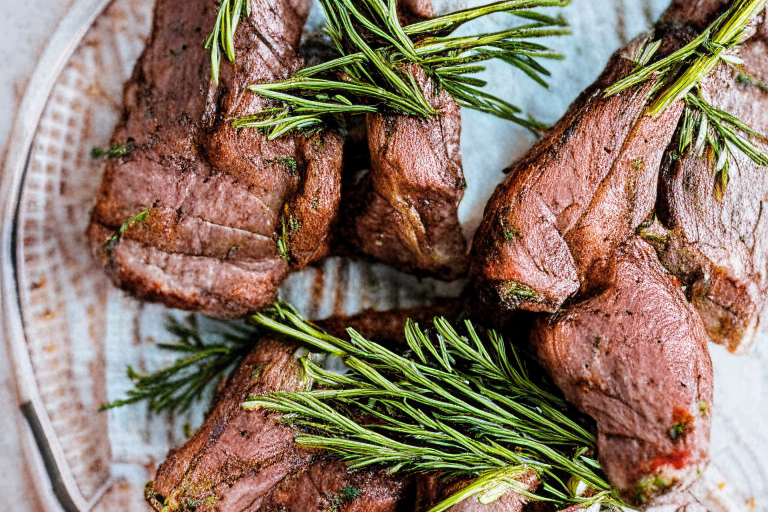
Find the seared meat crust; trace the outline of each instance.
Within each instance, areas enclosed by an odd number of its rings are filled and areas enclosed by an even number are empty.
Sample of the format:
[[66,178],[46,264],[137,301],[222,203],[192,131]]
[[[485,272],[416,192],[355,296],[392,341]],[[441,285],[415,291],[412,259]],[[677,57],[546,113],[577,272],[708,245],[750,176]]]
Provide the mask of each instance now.
[[[642,45],[642,37],[614,56],[603,75],[572,106],[564,118],[516,165],[491,199],[473,245],[472,272],[479,295],[499,312],[522,309],[553,314],[534,323],[532,344],[536,354],[568,399],[597,421],[599,457],[609,479],[628,498],[641,502],[685,486],[707,464],[712,394],[712,368],[705,341],[708,337],[733,349],[749,339],[766,304],[768,224],[761,212],[768,193],[760,168],[739,154],[730,185],[721,199],[715,192],[715,165],[710,155],[675,155],[682,104],[677,103],[655,118],[644,115],[649,85],[605,99],[602,90],[631,71],[634,65],[627,59]],[[762,16],[750,30],[742,51],[749,79],[721,66],[700,85],[710,102],[765,133],[768,127],[762,106],[766,100],[766,22]],[[731,4],[723,0],[686,1],[675,1],[655,29],[655,37],[662,40],[661,55],[668,54],[695,36]],[[659,221],[650,222],[655,211]]]
[[155,480],[147,492],[147,501],[158,511],[234,512],[257,511],[314,511],[334,506],[341,512],[394,511],[405,488],[404,480],[377,470],[350,472],[344,464],[317,456],[294,445],[294,432],[280,421],[279,414],[263,410],[245,411],[240,405],[252,395],[263,395],[275,391],[299,390],[305,386],[295,359],[299,346],[264,337],[230,378],[219,394],[212,410],[201,427],[183,447],[170,453],[168,459],[159,467]]
[[[446,91],[438,89],[419,67],[409,66],[407,70],[414,78],[437,115],[429,119],[404,116],[370,114],[365,117],[371,168],[348,195],[349,217],[342,229],[343,240],[363,255],[392,265],[406,272],[449,280],[462,276],[467,270],[467,246],[458,217],[458,207],[466,189],[460,152],[461,119],[459,106]],[[399,3],[401,21],[405,24],[435,16],[430,0],[407,0]]]
[[[497,189],[486,208],[484,219],[473,241],[472,270],[478,293],[484,300],[505,310],[557,311],[567,300],[587,295],[604,286],[605,266],[615,249],[647,221],[655,209],[661,223],[643,231],[657,248],[661,262],[685,284],[689,298],[703,319],[710,338],[734,351],[744,350],[753,338],[768,296],[768,222],[762,213],[768,194],[765,170],[736,150],[736,164],[731,166],[731,182],[722,198],[715,192],[716,164],[711,154],[677,156],[675,135],[683,105],[674,105],[655,118],[643,115],[649,85],[605,99],[601,91],[631,71],[634,65],[629,59],[646,37],[642,36],[614,56],[601,77],[575,101],[567,113],[524,158],[509,169],[510,175]],[[700,85],[710,104],[734,115],[760,132],[768,133],[768,117],[761,106],[768,105],[768,35],[765,14],[757,19],[740,51],[746,63],[742,73],[722,65]],[[669,53],[691,39],[731,4],[724,0],[673,2],[656,27],[655,36],[663,41],[661,55]],[[766,141],[754,140],[759,149],[768,150]]]
[[[522,159],[507,170],[509,176],[496,190],[486,206],[484,217],[474,239],[471,258],[472,272],[480,297],[507,310],[522,309],[552,313],[581,289],[599,285],[608,257],[651,213],[656,199],[656,186],[661,158],[673,135],[683,105],[674,105],[657,118],[644,117],[645,99],[652,85],[623,92],[610,98],[604,98],[604,89],[632,72],[634,65],[627,58],[644,43],[642,37],[614,55],[600,78],[577,99],[568,111]],[[662,51],[671,51],[679,45],[669,37]]]
[[[177,0],[161,0],[156,5],[152,36],[125,90],[125,116],[113,135],[113,144],[129,144],[130,153],[107,164],[88,233],[93,253],[100,259],[114,282],[139,297],[220,317],[240,316],[274,302],[277,287],[287,273],[321,257],[328,251],[329,228],[336,216],[340,196],[342,140],[337,133],[325,132],[310,136],[285,136],[272,142],[256,130],[235,130],[230,123],[233,117],[255,113],[265,106],[265,100],[246,90],[248,84],[286,79],[302,65],[297,49],[310,4],[309,0],[251,0],[252,17],[242,21],[235,38],[236,64],[223,60],[218,88],[210,80],[210,56],[200,40],[214,25],[218,4],[212,0],[190,3]],[[285,242],[282,255],[277,243],[281,237]],[[135,222],[137,215],[147,210],[146,218]]]
[[636,236],[617,251],[608,267],[605,290],[535,324],[532,335],[532,345],[538,357],[566,398],[597,421],[599,460],[611,483],[630,499],[643,502],[677,483],[690,483],[708,462],[711,405],[713,397],[713,373],[704,330],[696,311],[687,301],[676,279],[665,272],[651,246]]
[[[655,232],[653,238],[663,264],[687,287],[689,298],[701,316],[710,338],[735,352],[746,350],[754,339],[768,295],[768,208],[768,169],[757,165],[740,152],[735,151],[736,163],[731,165],[731,180],[721,198],[713,192],[717,178],[716,163],[710,154],[696,155],[692,151],[680,159],[667,158],[662,168],[658,214],[664,230]],[[712,105],[734,115],[762,134],[768,134],[768,60],[768,23],[763,15],[752,31],[753,35],[741,48],[740,55],[745,63],[741,72],[722,66],[702,83],[702,90]],[[768,141],[752,140],[762,151],[768,153]]]
[[[349,470],[345,464],[293,444],[294,431],[280,421],[280,414],[263,410],[246,411],[240,406],[249,396],[267,394],[271,392],[300,390],[306,386],[295,358],[302,353],[298,345],[266,337],[261,339],[219,391],[213,407],[203,424],[184,446],[171,452],[159,469],[154,481],[147,489],[147,500],[155,510],[165,512],[257,512],[290,512],[328,510],[343,512],[426,511],[465,485],[466,481],[446,481],[439,475],[412,477],[400,474],[393,476],[382,470]],[[352,327],[365,336],[390,346],[404,345],[403,327],[407,318],[424,324],[437,316],[445,316],[453,321],[461,312],[459,301],[430,307],[362,313],[351,317],[335,317],[317,323],[333,335],[344,335],[345,327]],[[527,500],[510,491],[490,505],[481,506],[477,500],[469,499],[451,508],[451,512],[520,512]],[[533,491],[540,481],[531,473],[520,481]]]

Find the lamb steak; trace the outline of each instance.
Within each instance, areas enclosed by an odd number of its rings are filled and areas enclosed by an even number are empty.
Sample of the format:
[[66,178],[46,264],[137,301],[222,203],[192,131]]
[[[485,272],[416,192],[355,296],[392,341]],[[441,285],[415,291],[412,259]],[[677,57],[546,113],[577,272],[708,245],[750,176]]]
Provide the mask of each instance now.
[[[605,89],[630,73],[635,67],[629,58],[642,47],[645,38],[641,37],[613,56],[606,69],[594,84],[582,93],[565,114],[525,156],[506,171],[510,175],[497,188],[486,206],[484,217],[473,241],[471,264],[477,290],[483,300],[506,310],[524,309],[540,312],[556,312],[567,299],[583,289],[599,286],[611,253],[649,216],[654,207],[659,168],[663,154],[673,137],[683,105],[674,105],[656,119],[644,116],[647,95],[652,88],[650,84],[606,98]],[[667,35],[660,51],[667,54],[681,45],[672,35]]]
[[[754,337],[768,294],[768,220],[762,214],[768,191],[763,168],[735,150],[735,164],[731,165],[731,182],[721,196],[716,189],[717,174],[711,152],[700,156],[692,150],[681,156],[676,151],[679,123],[684,106],[680,101],[655,118],[644,114],[649,84],[605,99],[603,89],[633,70],[633,59],[648,36],[644,34],[612,58],[602,76],[576,100],[567,113],[525,157],[509,169],[510,176],[498,187],[487,206],[483,221],[473,241],[472,271],[480,297],[502,309],[555,312],[566,302],[605,286],[606,266],[617,246],[638,230],[656,247],[663,265],[678,277],[703,320],[710,338],[734,351],[744,350]],[[765,13],[755,20],[740,51],[746,65],[739,72],[722,64],[700,84],[703,93],[713,106],[734,114],[761,133],[768,133],[768,119],[762,106],[768,105],[767,33]],[[657,25],[653,36],[663,43],[658,55],[665,55],[692,39],[732,3],[726,0],[674,1]],[[753,141],[760,150],[768,150],[768,141],[757,139]],[[659,222],[649,224],[655,211]]]
[[211,81],[210,53],[203,46],[205,36],[213,29],[219,5],[215,0],[188,2],[180,0],[158,0],[155,9],[152,33],[124,93],[125,115],[111,138],[115,145],[127,144],[130,153],[107,163],[88,231],[91,248],[115,283],[139,297],[219,317],[238,317],[275,301],[276,288],[289,272],[321,257],[327,252],[330,226],[336,215],[340,195],[342,138],[331,130],[310,136],[290,135],[271,141],[257,130],[235,130],[230,123],[233,117],[256,113],[267,103],[246,89],[248,84],[286,79],[303,64],[297,52],[311,0],[251,0],[251,17],[242,21],[234,39],[236,63],[222,59],[219,86]]
[[[245,410],[240,406],[248,397],[280,390],[299,390],[306,387],[295,357],[306,352],[297,345],[265,336],[259,340],[253,349],[218,392],[215,402],[203,424],[181,448],[171,451],[167,459],[159,468],[153,482],[147,486],[146,499],[157,512],[257,512],[306,512],[324,510],[343,512],[426,511],[467,482],[454,480],[447,482],[439,475],[424,475],[416,478],[375,469],[352,471],[343,464],[318,452],[299,447],[293,444],[294,431],[280,421],[280,414],[264,410]],[[394,347],[405,343],[403,329],[406,319],[410,318],[423,325],[438,315],[454,319],[460,314],[461,304],[457,301],[429,307],[363,313],[350,317],[336,317],[317,323],[331,333],[342,337],[349,326],[368,338]],[[527,500],[510,491],[486,507],[472,498],[452,507],[450,512],[520,512]],[[523,483],[533,490],[539,483],[532,473]]]
[[536,323],[532,333],[532,344],[538,358],[569,401],[597,422],[599,460],[611,483],[630,500],[643,503],[675,486],[681,486],[694,480],[708,462],[711,409],[713,401],[713,373],[704,330],[696,311],[686,300],[676,279],[665,272],[651,246],[635,236],[618,249],[608,267],[607,286],[598,293]]
[[[735,347],[747,340],[764,306],[766,266],[763,206],[766,195],[760,168],[737,153],[730,184],[721,198],[717,193],[712,155],[676,154],[684,102],[678,102],[656,117],[645,114],[651,84],[640,85],[606,99],[604,89],[632,71],[648,36],[644,34],[614,56],[597,82],[576,100],[567,113],[524,158],[510,169],[510,175],[494,192],[473,245],[472,271],[478,295],[497,312],[524,310],[543,313],[534,324],[530,341],[534,352],[568,399],[597,422],[599,458],[611,484],[636,503],[673,499],[707,465],[713,376],[707,338]],[[765,76],[765,15],[755,20],[742,49],[746,73],[740,77],[723,65],[701,83],[702,93],[717,107],[731,112],[761,131],[766,129],[760,106],[766,99],[760,76]],[[732,3],[724,0],[674,1],[651,35],[662,42],[656,58],[669,54],[695,37]]]
[[147,501],[158,511],[234,512],[257,511],[315,511],[333,506],[340,512],[394,511],[405,488],[405,480],[378,470],[350,472],[344,464],[297,447],[293,444],[294,431],[280,421],[279,414],[264,410],[246,411],[240,405],[253,395],[260,395],[279,390],[298,390],[306,386],[296,361],[299,346],[269,338],[263,338],[241,364],[218,395],[215,405],[203,424],[183,447],[171,453],[158,470],[155,480],[147,489]]
[[[680,158],[667,157],[662,166],[659,202],[657,209],[660,225],[653,228],[650,239],[656,246],[663,264],[686,286],[688,296],[701,316],[710,338],[734,352],[744,352],[754,339],[768,296],[768,184],[768,168],[756,164],[738,151],[734,151],[735,163],[730,165],[730,182],[721,195],[712,192],[717,181],[716,161],[709,152],[700,156],[691,151]],[[768,23],[765,14],[756,21],[739,53],[745,63],[739,71],[722,65],[702,83],[702,91],[712,105],[734,115],[762,134],[768,133]],[[663,18],[668,22],[676,22],[687,2],[678,2]],[[768,140],[754,139],[753,143],[768,155]]]
[[[406,72],[412,75],[430,105],[437,113],[433,118],[423,119],[411,116],[367,114],[366,125],[370,169],[345,195],[345,219],[341,230],[343,242],[352,246],[357,253],[392,265],[407,272],[450,280],[463,275],[467,268],[467,246],[458,217],[458,208],[466,189],[460,151],[461,116],[458,105],[446,91],[441,89],[417,66],[406,66]],[[435,16],[430,0],[404,0],[399,3],[401,22],[408,23]]]

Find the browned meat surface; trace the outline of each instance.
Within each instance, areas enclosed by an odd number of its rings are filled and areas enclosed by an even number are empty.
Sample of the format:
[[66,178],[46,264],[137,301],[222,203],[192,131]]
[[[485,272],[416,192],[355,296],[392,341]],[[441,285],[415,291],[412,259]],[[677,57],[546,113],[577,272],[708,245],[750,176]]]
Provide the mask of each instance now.
[[660,18],[659,24],[681,24],[690,26],[700,32],[706,28],[715,18],[723,13],[733,2],[730,0],[697,0],[693,1],[685,0],[671,0],[670,5]]
[[[467,265],[467,246],[458,218],[458,209],[465,187],[460,151],[461,121],[459,107],[446,91],[441,91],[419,68],[413,67],[408,71],[415,77],[429,104],[439,113],[431,119],[388,115],[368,115],[366,119],[370,169],[349,194],[349,219],[342,231],[343,240],[363,255],[390,264],[407,272],[450,280],[465,273]],[[401,1],[401,18],[406,23],[434,15],[430,0]]]
[[[566,300],[598,290],[604,285],[605,266],[616,247],[648,220],[655,207],[661,223],[643,230],[656,247],[663,264],[679,278],[704,322],[711,339],[735,351],[745,348],[753,338],[768,295],[768,221],[762,213],[768,194],[765,170],[738,152],[731,173],[731,182],[722,198],[715,193],[716,164],[709,153],[700,156],[690,151],[683,158],[675,157],[675,133],[683,105],[674,105],[656,119],[642,114],[648,86],[607,99],[600,92],[634,67],[626,58],[634,53],[642,37],[613,57],[602,77],[574,103],[567,113],[522,160],[510,168],[510,175],[492,196],[473,244],[473,272],[480,297],[504,310],[557,311]],[[762,133],[768,132],[768,121],[763,106],[768,105],[768,30],[764,16],[757,21],[741,51],[745,63],[744,74],[722,65],[701,86],[712,105],[732,113]],[[696,34],[726,9],[730,2],[718,0],[694,2],[675,1],[657,26],[655,35],[665,41],[661,54],[669,52]],[[755,141],[765,151],[768,147],[764,142]]]
[[432,4],[432,0],[398,0],[398,15],[403,25],[406,25],[426,19],[434,17],[436,14]]
[[[603,90],[631,72],[635,65],[627,59],[643,42],[639,39],[613,57],[601,77],[577,99],[568,111],[522,159],[508,170],[509,176],[496,190],[486,207],[484,218],[475,236],[471,261],[478,291],[483,299],[507,310],[521,308],[536,311],[554,312],[570,297],[584,287],[598,286],[609,256],[650,214],[654,206],[659,167],[664,151],[672,138],[682,106],[677,104],[656,119],[643,116],[645,101],[650,85],[605,99]],[[679,44],[669,36],[662,51],[675,49]]]
[[[280,422],[279,414],[262,410],[246,411],[239,406],[250,397],[278,390],[298,390],[307,384],[301,379],[295,359],[300,346],[263,337],[218,393],[215,404],[203,424],[184,446],[172,452],[158,470],[155,480],[147,489],[147,500],[155,510],[166,512],[257,512],[305,512],[327,510],[343,512],[409,511],[424,512],[462,487],[466,482],[446,482],[438,476],[396,477],[380,470],[349,471],[343,463],[293,445],[293,430]],[[384,343],[402,344],[404,322],[408,317],[423,324],[438,315],[453,319],[460,314],[460,304],[456,302],[429,307],[365,313],[351,317],[336,317],[317,323],[333,334],[340,334],[349,325],[366,336]],[[511,491],[496,501],[482,508],[476,499],[470,499],[449,509],[453,512],[519,512],[526,501]],[[539,482],[532,474],[524,482],[533,490]]]
[[340,511],[358,512],[393,511],[405,488],[404,481],[375,470],[351,472],[341,463],[323,458],[294,446],[292,430],[280,422],[278,414],[261,410],[247,411],[239,407],[250,395],[259,395],[278,390],[298,390],[304,386],[295,361],[298,346],[266,338],[261,340],[228,381],[203,425],[181,449],[172,452],[159,469],[154,482],[147,492],[147,499],[155,510],[210,512],[271,511],[316,511],[333,507]]
[[713,374],[704,331],[698,316],[686,299],[676,279],[665,273],[650,245],[636,237],[618,250],[608,266],[605,290],[571,306],[549,319],[539,320],[532,334],[533,346],[539,358],[567,399],[597,421],[599,459],[612,484],[630,498],[643,502],[675,484],[692,481],[708,462],[708,455]]
[[[575,102],[562,120],[516,165],[490,201],[474,242],[472,263],[477,293],[499,313],[519,309],[552,314],[535,321],[532,337],[533,349],[568,399],[597,421],[599,457],[609,480],[631,500],[667,499],[690,482],[707,463],[713,376],[705,340],[709,338],[733,348],[751,335],[765,306],[768,232],[762,212],[768,191],[763,170],[739,153],[731,171],[731,182],[721,200],[716,194],[714,164],[710,154],[675,156],[682,105],[674,105],[655,119],[644,114],[648,85],[605,99],[601,91],[634,68],[627,58],[639,47],[640,39],[615,55],[600,79]],[[741,77],[723,66],[703,82],[702,89],[711,102],[765,133],[768,129],[762,106],[766,100],[766,21],[760,17],[741,51],[749,78]],[[724,0],[675,1],[654,31],[663,42],[660,54],[667,54],[697,34],[731,3]],[[648,225],[655,212],[659,220]]]
[[[113,281],[139,297],[216,316],[239,316],[275,301],[276,287],[292,268],[298,268],[326,254],[328,230],[337,212],[340,189],[342,141],[336,133],[325,132],[310,137],[286,136],[271,142],[255,130],[234,131],[229,121],[235,116],[251,114],[262,108],[264,101],[244,88],[250,83],[285,79],[302,64],[297,49],[310,0],[251,0],[252,17],[243,21],[235,36],[236,64],[223,60],[219,87],[210,82],[210,56],[200,43],[213,27],[219,3],[211,0],[190,3],[178,0],[161,0],[156,5],[152,35],[125,91],[125,116],[113,135],[113,144],[129,144],[130,153],[107,164],[88,232],[93,252],[100,258]],[[281,235],[285,240],[285,251],[279,252],[277,242]],[[149,210],[145,219],[132,223],[139,213]],[[116,236],[122,226],[128,229]]]
[[[733,351],[743,351],[753,339],[768,295],[768,169],[757,165],[742,154],[736,151],[736,164],[731,167],[731,181],[721,199],[713,193],[716,164],[709,155],[688,154],[680,160],[668,159],[663,167],[659,213],[663,229],[654,231],[656,244],[663,264],[686,286],[689,298],[700,314],[710,337]],[[735,115],[761,133],[768,134],[768,25],[763,18],[756,28],[756,34],[744,44],[740,53],[745,62],[743,75],[723,65],[702,87],[713,105]],[[768,152],[768,143],[755,140],[756,145]]]

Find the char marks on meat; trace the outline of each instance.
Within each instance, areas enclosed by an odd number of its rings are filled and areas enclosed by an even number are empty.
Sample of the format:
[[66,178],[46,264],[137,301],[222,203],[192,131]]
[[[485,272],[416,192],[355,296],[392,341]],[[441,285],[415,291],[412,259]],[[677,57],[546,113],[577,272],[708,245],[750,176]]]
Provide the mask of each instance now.
[[[687,287],[689,297],[701,316],[710,338],[734,351],[744,351],[754,338],[768,295],[768,169],[757,164],[735,149],[735,163],[730,166],[730,182],[721,198],[713,192],[717,178],[716,164],[708,154],[700,156],[690,152],[680,159],[666,158],[662,171],[658,213],[664,230],[654,232],[653,238],[663,264]],[[702,91],[712,105],[734,115],[760,133],[768,135],[768,24],[764,15],[751,31],[755,34],[739,50],[745,65],[740,72],[722,65],[702,83]],[[752,140],[762,151],[768,153],[768,142]],[[674,21],[678,10],[672,9],[665,18]]]
[[[429,104],[438,114],[426,120],[411,116],[370,114],[366,116],[370,169],[349,194],[350,220],[342,230],[344,239],[360,253],[411,273],[435,276],[447,280],[457,278],[467,271],[467,246],[458,217],[458,206],[463,197],[465,186],[460,151],[461,116],[458,105],[445,90],[439,90],[432,80],[417,66],[409,66],[407,70],[414,78]],[[400,1],[400,15],[405,23],[434,15],[429,0]]]
[[650,245],[636,237],[616,252],[607,269],[606,286],[601,292],[571,306],[552,317],[539,320],[533,330],[532,343],[537,355],[567,399],[596,420],[600,463],[614,486],[629,498],[643,502],[679,482],[691,482],[704,467],[708,458],[713,373],[704,330],[695,311],[685,298],[676,279],[665,272]]
[[[310,0],[251,0],[251,18],[243,21],[235,36],[236,64],[223,60],[218,88],[210,80],[210,56],[200,40],[214,25],[219,4],[212,0],[189,3],[178,0],[161,0],[156,4],[152,35],[125,90],[125,115],[113,135],[113,144],[130,144],[130,154],[109,162],[102,181],[88,234],[92,248],[115,283],[140,297],[220,317],[240,316],[274,302],[277,286],[289,272],[323,256],[328,250],[329,228],[336,215],[340,196],[342,140],[335,132],[323,132],[310,136],[286,136],[272,142],[256,130],[235,130],[229,121],[236,116],[252,114],[264,107],[266,101],[246,89],[248,84],[286,79],[302,65],[297,50]],[[281,236],[286,242],[282,255],[276,243]],[[132,222],[142,211],[149,211],[141,221]]]

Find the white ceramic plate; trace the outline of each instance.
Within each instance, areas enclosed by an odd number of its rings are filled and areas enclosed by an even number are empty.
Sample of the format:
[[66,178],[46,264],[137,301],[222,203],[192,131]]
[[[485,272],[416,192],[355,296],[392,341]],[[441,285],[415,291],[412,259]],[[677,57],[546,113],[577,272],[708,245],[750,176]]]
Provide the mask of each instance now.
[[[147,372],[164,364],[168,356],[154,347],[155,341],[169,339],[162,326],[168,309],[141,303],[113,288],[86,249],[84,233],[103,163],[89,158],[91,147],[105,146],[121,111],[122,87],[142,49],[151,24],[153,0],[80,0],[55,35],[31,82],[13,138],[3,181],[4,220],[2,244],[4,327],[11,344],[22,406],[30,424],[29,461],[39,473],[39,493],[49,500],[49,509],[129,511],[145,510],[143,488],[169,449],[184,442],[185,425],[193,429],[202,421],[202,407],[176,419],[150,416],[141,405],[98,414],[98,405],[122,397],[130,385],[125,373],[126,364]],[[696,488],[696,495],[712,511],[768,510],[768,370],[768,339],[759,339],[749,354],[737,358],[714,346],[716,398],[712,437],[712,464]],[[649,26],[666,5],[667,0],[577,0],[563,13],[573,26],[574,36],[549,42],[568,58],[551,64],[551,87],[548,92],[503,66],[494,66],[485,76],[494,92],[522,106],[541,121],[554,122],[578,93],[593,81],[613,51]],[[459,294],[462,284],[420,280],[380,266],[335,259],[291,277],[282,289],[283,296],[313,318],[374,308],[414,305]],[[470,236],[479,222],[486,199],[503,176],[500,170],[526,151],[533,141],[527,132],[509,123],[470,111],[464,111],[462,150],[469,189],[459,212],[466,232]],[[497,30],[510,20],[504,16],[496,16],[466,30]],[[443,0],[434,3],[443,11],[483,2]],[[323,22],[316,7],[310,23],[317,27]]]

